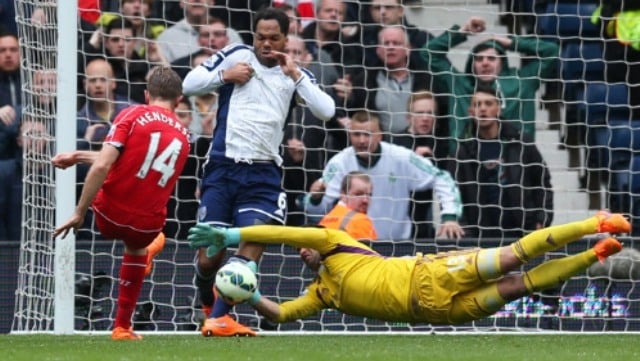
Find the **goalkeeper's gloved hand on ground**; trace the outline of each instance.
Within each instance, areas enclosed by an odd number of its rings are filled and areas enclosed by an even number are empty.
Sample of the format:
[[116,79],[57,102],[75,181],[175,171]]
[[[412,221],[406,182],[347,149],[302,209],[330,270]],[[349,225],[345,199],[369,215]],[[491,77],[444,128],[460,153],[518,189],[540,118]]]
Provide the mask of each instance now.
[[239,244],[240,238],[239,229],[235,228],[225,229],[226,228],[213,227],[204,223],[199,223],[189,229],[188,240],[191,248],[198,248],[207,247],[207,256],[212,257],[228,246],[234,246]]

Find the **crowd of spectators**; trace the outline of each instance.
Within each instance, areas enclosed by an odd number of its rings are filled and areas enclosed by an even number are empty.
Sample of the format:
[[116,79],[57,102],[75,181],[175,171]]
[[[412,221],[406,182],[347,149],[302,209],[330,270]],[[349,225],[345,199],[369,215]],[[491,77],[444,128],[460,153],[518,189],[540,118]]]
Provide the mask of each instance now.
[[[318,220],[332,208],[340,195],[340,179],[350,171],[359,171],[370,176],[372,191],[369,213],[379,239],[412,239],[428,237],[516,237],[550,224],[553,218],[552,183],[544,160],[534,144],[536,96],[542,80],[553,77],[559,55],[557,42],[528,35],[492,36],[471,49],[465,69],[456,69],[447,57],[450,49],[487,29],[483,19],[475,16],[437,36],[406,21],[402,0],[372,0],[365,2],[342,0],[316,0],[313,8],[310,1],[274,1],[291,19],[286,51],[297,63],[315,74],[319,84],[336,102],[336,116],[327,123],[319,121],[304,107],[292,107],[282,145],[285,187],[288,191],[289,225],[299,225]],[[134,0],[80,1],[77,136],[79,149],[97,149],[115,117],[127,105],[143,103],[147,72],[157,64],[168,64],[182,76],[230,43],[252,44],[252,12],[273,4],[269,0],[226,2],[211,0]],[[216,123],[217,93],[186,97],[177,110],[192,133],[192,155],[170,205],[168,237],[184,238],[186,226],[196,220],[198,172]],[[0,162],[21,157],[20,132],[22,106],[19,43],[15,22],[7,21],[0,34]],[[55,72],[43,65],[31,73],[35,96],[30,97],[34,108],[50,113],[55,110]],[[54,21],[46,9],[33,8],[32,21],[37,25]],[[507,51],[521,53],[526,60],[517,68],[507,64]],[[1,1],[0,18],[12,17],[11,2]],[[2,176],[6,178],[17,165],[2,163]],[[387,153],[396,156],[387,168],[379,169]],[[437,196],[441,220],[434,220],[434,192]],[[347,156],[353,156],[348,166],[335,167]],[[437,223],[445,228],[441,232],[433,228]],[[626,55],[630,62],[637,53]]]

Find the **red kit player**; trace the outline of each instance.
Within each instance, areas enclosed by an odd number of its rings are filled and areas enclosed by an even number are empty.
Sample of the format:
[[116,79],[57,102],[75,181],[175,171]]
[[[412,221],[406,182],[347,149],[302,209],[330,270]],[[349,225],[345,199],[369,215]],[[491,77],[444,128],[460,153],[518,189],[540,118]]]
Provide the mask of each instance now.
[[167,202],[189,154],[188,130],[184,128],[173,112],[182,95],[181,78],[168,67],[157,67],[150,72],[145,97],[149,105],[135,105],[121,111],[116,118],[99,152],[79,151],[58,154],[51,160],[55,166],[63,169],[78,163],[91,163],[78,204],[73,214],[65,223],[54,230],[52,235],[65,237],[71,228],[75,232],[83,224],[86,213],[91,204],[95,217],[96,224],[103,237],[122,240],[125,246],[120,273],[118,305],[114,328],[112,334],[112,339],[142,339],[131,330],[131,320],[147,268],[153,256],[159,252],[164,244],[164,237],[161,232],[165,223]]

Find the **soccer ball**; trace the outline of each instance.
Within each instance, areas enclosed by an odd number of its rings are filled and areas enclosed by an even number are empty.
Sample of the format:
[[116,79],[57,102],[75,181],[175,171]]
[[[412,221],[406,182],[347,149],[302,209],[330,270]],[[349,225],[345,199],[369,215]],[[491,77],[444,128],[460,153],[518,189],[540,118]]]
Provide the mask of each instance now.
[[249,299],[253,294],[257,287],[257,278],[254,272],[248,266],[241,262],[233,262],[225,265],[217,272],[215,280],[215,286],[220,296],[228,302],[234,304],[242,303]]

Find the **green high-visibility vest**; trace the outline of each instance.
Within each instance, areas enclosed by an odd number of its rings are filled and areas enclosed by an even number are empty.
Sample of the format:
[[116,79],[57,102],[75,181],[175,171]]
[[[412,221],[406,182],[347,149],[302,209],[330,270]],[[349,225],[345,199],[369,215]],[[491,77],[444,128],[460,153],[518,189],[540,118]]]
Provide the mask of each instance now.
[[[605,30],[608,35],[617,38],[620,43],[627,45],[640,52],[640,9],[637,10],[628,10],[617,13],[611,21],[609,21]],[[598,7],[592,15],[591,20],[592,23],[597,24],[600,20],[601,7]]]
[[631,11],[625,11],[618,14],[616,18],[616,27],[615,31],[617,39],[622,43],[630,46],[636,50],[640,50],[640,10],[635,10]]

